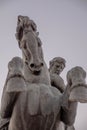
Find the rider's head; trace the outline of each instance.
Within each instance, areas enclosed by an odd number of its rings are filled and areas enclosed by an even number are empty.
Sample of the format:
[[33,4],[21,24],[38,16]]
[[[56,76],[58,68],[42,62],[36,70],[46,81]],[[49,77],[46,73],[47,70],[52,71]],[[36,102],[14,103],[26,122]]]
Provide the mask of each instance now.
[[66,62],[64,58],[60,57],[56,57],[52,59],[49,63],[50,67],[49,68],[50,73],[55,73],[59,75],[63,70],[65,68],[65,64]]

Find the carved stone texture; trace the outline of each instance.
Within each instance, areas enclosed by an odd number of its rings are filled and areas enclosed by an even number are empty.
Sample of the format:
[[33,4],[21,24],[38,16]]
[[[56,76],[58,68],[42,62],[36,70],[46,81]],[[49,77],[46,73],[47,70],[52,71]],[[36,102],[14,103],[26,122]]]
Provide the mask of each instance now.
[[[8,130],[63,130],[62,127],[59,128],[61,122],[69,126],[72,126],[75,120],[77,108],[77,101],[73,102],[69,100],[69,96],[71,92],[70,89],[69,85],[66,87],[64,92],[62,93],[56,88],[52,86],[51,87],[50,79],[50,75],[46,64],[44,60],[44,57],[42,47],[42,43],[38,35],[37,29],[36,25],[33,20],[26,16],[18,16],[18,19],[16,33],[16,37],[20,48],[22,52],[22,59],[17,57],[13,58],[9,64],[8,67],[8,73],[4,88],[3,90],[1,102],[1,119],[5,119],[9,118],[10,120],[8,126]],[[58,73],[62,71],[65,66],[63,65],[59,72]],[[60,80],[57,82],[60,84],[61,77]],[[78,77],[75,78],[78,79]],[[61,84],[60,87],[61,89]]]
[[8,130],[9,120],[8,118],[4,119],[0,118],[0,130]]
[[77,66],[73,68],[67,73],[67,80],[69,84],[71,87],[71,91],[69,99],[71,101],[78,101],[82,103],[86,103],[87,101],[87,87],[85,79],[86,79],[86,74],[85,70],[81,67],[79,66]]
[[[65,68],[65,64],[66,62],[64,58],[60,57],[56,57],[52,59],[49,63],[50,66],[49,67],[50,76],[51,80],[51,84],[54,88],[55,86],[62,94],[64,92],[66,87],[64,83],[64,81],[60,75],[64,68]],[[75,126],[70,126],[66,125],[62,122],[61,122],[57,129],[60,129],[61,130],[61,128],[64,130],[75,130],[74,127]]]
[[[26,89],[26,85],[23,72],[23,68],[24,64],[23,66],[23,60],[19,57],[14,57],[8,64],[8,75],[6,83],[6,87],[7,85],[6,90],[8,92],[12,92],[17,91],[17,92],[21,91],[25,91]],[[16,86],[15,84],[16,82]]]
[[60,75],[64,68],[65,68],[65,64],[66,62],[64,58],[60,57],[56,57],[52,59],[49,63],[50,66],[49,69],[51,81],[51,85],[55,87],[61,91],[59,92],[64,92],[65,88],[64,80],[62,79]]

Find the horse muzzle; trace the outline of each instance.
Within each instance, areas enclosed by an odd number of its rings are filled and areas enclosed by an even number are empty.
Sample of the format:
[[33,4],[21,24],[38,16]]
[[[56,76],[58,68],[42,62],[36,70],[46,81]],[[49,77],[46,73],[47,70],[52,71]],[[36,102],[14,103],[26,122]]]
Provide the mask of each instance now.
[[32,62],[34,63],[28,63],[28,61],[25,61],[26,64],[28,68],[31,72],[32,74],[36,75],[40,75],[41,72],[44,65],[44,63],[43,62],[37,63]]

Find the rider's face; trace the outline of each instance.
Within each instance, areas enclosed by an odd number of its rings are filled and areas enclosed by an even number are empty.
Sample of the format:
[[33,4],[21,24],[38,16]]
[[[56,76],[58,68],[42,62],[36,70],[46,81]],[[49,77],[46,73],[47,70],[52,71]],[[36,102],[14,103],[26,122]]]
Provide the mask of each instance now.
[[63,70],[64,68],[64,64],[62,63],[55,62],[52,67],[51,70],[52,73],[55,73],[59,75]]

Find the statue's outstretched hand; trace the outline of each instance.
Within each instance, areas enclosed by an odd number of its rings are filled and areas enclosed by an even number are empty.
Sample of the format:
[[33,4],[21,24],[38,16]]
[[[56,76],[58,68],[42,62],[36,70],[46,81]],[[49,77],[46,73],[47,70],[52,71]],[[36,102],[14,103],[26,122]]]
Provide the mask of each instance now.
[[85,80],[86,76],[86,72],[84,71],[82,67],[77,66],[73,68],[69,71],[68,70],[67,77],[68,86],[70,86],[70,90],[69,101],[74,101],[83,103],[87,103],[87,85]]

